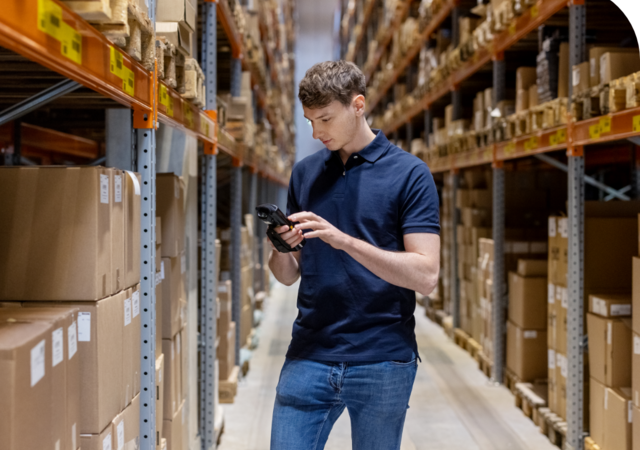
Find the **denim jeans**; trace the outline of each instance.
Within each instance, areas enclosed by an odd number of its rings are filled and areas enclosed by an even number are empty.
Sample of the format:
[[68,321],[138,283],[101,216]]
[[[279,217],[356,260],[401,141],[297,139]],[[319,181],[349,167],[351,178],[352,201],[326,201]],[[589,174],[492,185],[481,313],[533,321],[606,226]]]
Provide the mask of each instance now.
[[281,372],[273,414],[271,441],[271,450],[323,450],[334,424],[346,407],[351,421],[353,450],[400,450],[403,426],[417,370],[416,358],[409,362],[343,363],[329,363],[300,359],[287,359]]

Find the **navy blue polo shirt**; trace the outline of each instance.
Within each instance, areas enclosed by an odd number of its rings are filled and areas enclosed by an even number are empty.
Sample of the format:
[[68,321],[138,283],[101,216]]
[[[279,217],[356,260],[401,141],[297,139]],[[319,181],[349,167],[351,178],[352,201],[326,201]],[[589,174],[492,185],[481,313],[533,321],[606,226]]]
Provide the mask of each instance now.
[[[348,235],[365,241],[380,249],[396,252],[405,251],[402,235],[414,233],[439,233],[439,201],[432,175],[424,162],[394,145],[378,130],[373,130],[376,136],[370,144],[343,163],[337,151],[321,150],[297,163],[292,172],[288,194],[287,215],[302,211],[314,212]],[[374,274],[344,251],[335,249],[318,238],[308,239],[300,255],[301,280],[297,302],[299,313],[295,321],[287,357],[336,362],[410,361],[413,352],[418,355],[414,329],[415,292],[389,283]]]

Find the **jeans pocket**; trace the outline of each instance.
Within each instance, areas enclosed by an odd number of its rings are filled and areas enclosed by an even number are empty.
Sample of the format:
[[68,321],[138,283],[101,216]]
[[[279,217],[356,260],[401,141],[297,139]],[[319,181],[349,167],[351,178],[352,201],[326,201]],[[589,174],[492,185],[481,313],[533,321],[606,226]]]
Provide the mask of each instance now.
[[407,362],[403,361],[390,361],[390,362],[393,366],[404,367],[412,367],[417,365],[417,358],[415,358],[410,361]]

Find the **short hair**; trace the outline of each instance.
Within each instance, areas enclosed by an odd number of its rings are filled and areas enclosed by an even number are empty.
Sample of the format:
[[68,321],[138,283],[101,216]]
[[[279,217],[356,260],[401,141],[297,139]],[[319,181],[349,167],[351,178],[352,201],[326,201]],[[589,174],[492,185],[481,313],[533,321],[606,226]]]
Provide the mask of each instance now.
[[309,69],[300,83],[298,97],[304,107],[315,109],[325,107],[335,100],[346,106],[350,105],[354,95],[366,95],[366,82],[365,77],[361,70],[353,63],[342,60],[337,61],[329,61],[316,64]]

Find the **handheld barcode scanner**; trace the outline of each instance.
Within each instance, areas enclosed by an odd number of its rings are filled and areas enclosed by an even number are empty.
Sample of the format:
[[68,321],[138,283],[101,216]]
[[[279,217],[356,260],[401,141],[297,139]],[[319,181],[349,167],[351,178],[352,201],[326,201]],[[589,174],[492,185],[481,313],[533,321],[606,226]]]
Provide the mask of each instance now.
[[293,229],[293,224],[275,204],[263,204],[256,207],[257,215],[262,221],[268,224],[267,235],[278,251],[282,253],[286,253],[294,251],[298,251],[302,249],[306,243],[305,239],[293,249],[282,239],[280,235],[275,229],[276,228],[284,225],[288,226],[290,230]]

